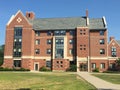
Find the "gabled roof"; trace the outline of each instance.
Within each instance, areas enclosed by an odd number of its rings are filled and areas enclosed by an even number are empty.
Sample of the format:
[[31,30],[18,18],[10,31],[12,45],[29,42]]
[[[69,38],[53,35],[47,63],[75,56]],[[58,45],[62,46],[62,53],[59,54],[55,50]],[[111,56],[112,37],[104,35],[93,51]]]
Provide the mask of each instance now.
[[29,20],[31,24],[32,22],[33,26],[33,29],[36,30],[49,30],[64,29],[74,29],[78,27],[89,27],[91,29],[106,29],[104,25],[104,22],[102,18],[90,19],[89,20],[89,26],[87,26],[86,21],[86,17],[68,17],[66,18],[37,18],[33,20]]

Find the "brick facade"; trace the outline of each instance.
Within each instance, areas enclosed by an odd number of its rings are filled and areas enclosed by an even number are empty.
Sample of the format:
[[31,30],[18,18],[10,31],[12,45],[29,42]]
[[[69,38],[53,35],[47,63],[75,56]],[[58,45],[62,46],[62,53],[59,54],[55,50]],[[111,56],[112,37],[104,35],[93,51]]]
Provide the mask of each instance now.
[[[32,12],[26,12],[26,16],[24,16],[22,12],[18,11],[16,15],[12,16],[8,23],[7,22],[6,31],[5,47],[4,56],[4,62],[3,67],[13,68],[14,67],[19,67],[28,69],[33,70],[38,70],[43,66],[51,68],[53,71],[60,70],[64,71],[70,67],[70,65],[76,65],[78,71],[91,71],[98,67],[101,72],[108,70],[111,63],[114,64],[116,59],[120,56],[120,44],[112,37],[109,39],[111,40],[109,44],[108,43],[107,30],[105,22],[105,18],[97,19],[92,19],[88,18],[88,10],[86,13],[86,17],[76,18],[62,18],[54,19],[56,18],[50,19],[37,19],[35,18],[35,14]],[[111,55],[111,49],[113,46],[117,48],[116,49],[117,56],[113,57]],[[16,32],[19,34],[21,32],[15,31],[15,27],[20,27],[22,28],[22,32],[21,36],[15,36]],[[18,56],[14,56],[17,52]]]

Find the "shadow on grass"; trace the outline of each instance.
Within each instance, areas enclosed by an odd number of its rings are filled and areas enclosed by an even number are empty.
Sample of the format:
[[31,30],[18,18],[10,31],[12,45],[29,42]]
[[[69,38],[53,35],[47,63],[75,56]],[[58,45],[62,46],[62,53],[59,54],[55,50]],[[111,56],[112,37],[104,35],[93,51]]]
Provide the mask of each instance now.
[[32,90],[29,88],[19,88],[21,89],[16,89],[19,90]]
[[[33,90],[29,88],[19,88],[21,89],[16,89],[19,90]],[[40,89],[36,89],[39,90],[45,90],[42,88]]]

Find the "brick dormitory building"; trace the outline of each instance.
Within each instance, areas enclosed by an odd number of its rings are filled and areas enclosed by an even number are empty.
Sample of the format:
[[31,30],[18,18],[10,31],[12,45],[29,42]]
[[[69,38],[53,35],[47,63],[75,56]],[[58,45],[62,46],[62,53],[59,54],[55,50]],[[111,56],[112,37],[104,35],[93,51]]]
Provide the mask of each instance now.
[[114,68],[115,64],[115,60],[119,57],[120,57],[120,41],[115,40],[114,37],[110,37],[110,41],[108,44],[108,32],[105,17],[99,18],[89,18],[88,15],[88,11],[86,11],[86,16],[82,17],[78,17],[56,18],[35,18],[35,14],[32,12],[26,12],[26,16],[19,10],[16,14],[11,17],[6,26],[6,36],[5,43],[4,62],[3,67],[14,68],[12,67],[17,68],[19,67],[37,71],[42,67],[45,66],[49,68],[54,71],[59,70],[65,71],[65,70],[69,68],[69,66],[73,64],[77,66],[77,71],[88,71],[88,72],[93,70],[98,67],[100,71],[105,71],[109,68]]

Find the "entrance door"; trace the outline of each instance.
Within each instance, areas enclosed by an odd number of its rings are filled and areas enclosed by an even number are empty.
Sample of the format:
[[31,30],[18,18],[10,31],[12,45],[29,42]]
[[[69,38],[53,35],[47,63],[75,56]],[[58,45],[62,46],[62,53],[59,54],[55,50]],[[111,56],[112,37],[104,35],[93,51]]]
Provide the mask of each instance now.
[[87,71],[88,69],[87,70],[88,66],[87,68],[87,63],[81,63],[80,66],[80,71]]
[[39,64],[37,63],[34,64],[34,69],[35,71],[39,71]]

